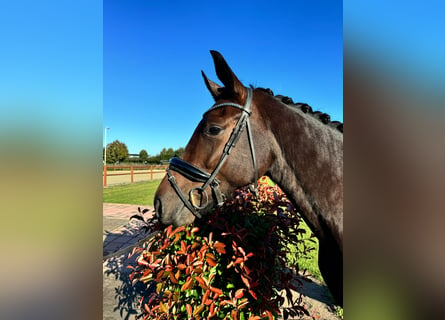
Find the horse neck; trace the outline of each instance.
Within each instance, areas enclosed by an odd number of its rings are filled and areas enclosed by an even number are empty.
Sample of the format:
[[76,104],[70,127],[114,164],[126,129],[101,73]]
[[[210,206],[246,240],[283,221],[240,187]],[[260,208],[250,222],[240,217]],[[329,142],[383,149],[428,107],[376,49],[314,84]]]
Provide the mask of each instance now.
[[343,139],[342,134],[328,127],[315,118],[296,109],[287,106],[273,99],[264,109],[267,114],[268,128],[274,142],[272,146],[275,159],[266,174],[279,185],[297,209],[316,236],[321,240],[326,237],[333,237],[340,246],[342,242],[343,214]]

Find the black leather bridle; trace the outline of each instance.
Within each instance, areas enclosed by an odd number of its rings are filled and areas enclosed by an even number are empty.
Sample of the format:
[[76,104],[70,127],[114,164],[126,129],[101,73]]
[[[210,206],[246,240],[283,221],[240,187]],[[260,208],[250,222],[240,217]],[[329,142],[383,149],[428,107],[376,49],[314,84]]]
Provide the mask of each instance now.
[[[234,107],[242,111],[242,113],[235,126],[224,148],[221,156],[214,170],[209,173],[196,166],[177,157],[170,159],[169,166],[166,170],[169,182],[186,207],[198,218],[202,218],[200,211],[208,205],[209,197],[205,189],[210,186],[212,190],[212,195],[215,201],[215,206],[221,206],[224,202],[225,197],[219,188],[220,181],[216,177],[222,166],[239,139],[245,127],[247,128],[247,133],[253,162],[254,172],[254,192],[257,193],[257,187],[258,173],[254,148],[249,118],[251,114],[251,105],[253,93],[251,88],[247,88],[247,97],[244,106],[231,102],[226,102],[213,105],[209,110],[204,113],[204,116],[211,111],[224,107]],[[195,182],[201,182],[204,184],[200,187],[195,187],[190,190],[187,199],[185,194],[181,190],[177,184],[175,177],[172,175],[171,170],[177,172],[189,180]],[[200,205],[196,204],[194,196],[194,191],[201,195]]]

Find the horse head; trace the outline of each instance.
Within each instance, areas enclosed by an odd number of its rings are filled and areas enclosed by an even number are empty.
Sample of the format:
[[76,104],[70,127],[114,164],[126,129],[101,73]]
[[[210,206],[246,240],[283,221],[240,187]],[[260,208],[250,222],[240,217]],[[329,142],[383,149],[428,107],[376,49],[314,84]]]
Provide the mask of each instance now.
[[220,53],[211,50],[217,76],[224,86],[220,86],[207,78],[202,71],[204,81],[213,98],[215,103],[203,116],[186,147],[181,159],[177,158],[171,159],[167,174],[159,186],[155,196],[155,210],[159,217],[161,222],[165,224],[182,225],[192,223],[195,218],[206,214],[216,206],[221,204],[235,189],[252,183],[266,171],[271,153],[269,145],[258,140],[266,138],[266,128],[255,108],[256,99],[251,88],[246,88],[238,79]]

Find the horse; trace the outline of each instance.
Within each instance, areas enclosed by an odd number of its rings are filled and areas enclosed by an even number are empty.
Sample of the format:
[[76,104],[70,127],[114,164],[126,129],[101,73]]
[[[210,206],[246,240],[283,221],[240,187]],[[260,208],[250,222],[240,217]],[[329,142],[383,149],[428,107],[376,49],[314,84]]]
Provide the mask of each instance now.
[[223,203],[235,189],[254,183],[255,187],[259,176],[268,176],[282,189],[319,241],[319,269],[333,297],[339,305],[343,306],[343,123],[331,122],[328,115],[312,111],[311,107],[303,103],[294,104],[291,98],[280,96],[275,97],[270,89],[245,87],[233,72],[222,55],[216,51],[210,51],[218,78],[224,86],[219,85],[211,80],[201,71],[206,86],[216,103],[203,116],[187,145],[181,158],[175,157],[170,160],[166,175],[155,192],[154,205],[156,214],[163,224],[177,226],[189,224]]

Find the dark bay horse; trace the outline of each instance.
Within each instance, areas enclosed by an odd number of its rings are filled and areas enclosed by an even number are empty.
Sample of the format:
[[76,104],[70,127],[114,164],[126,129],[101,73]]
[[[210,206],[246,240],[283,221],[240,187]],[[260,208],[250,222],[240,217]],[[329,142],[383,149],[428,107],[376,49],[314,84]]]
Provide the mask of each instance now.
[[300,213],[319,241],[319,265],[322,276],[337,302],[342,306],[343,269],[343,124],[336,122],[331,122],[326,114],[313,112],[307,104],[295,104],[287,97],[274,97],[268,90],[247,88],[237,78],[220,53],[211,50],[217,76],[224,85],[222,87],[210,80],[202,73],[205,83],[216,103],[204,115],[194,132],[181,158],[172,158],[166,176],[159,186],[155,196],[155,209],[162,223],[178,226],[191,223],[214,207],[223,203],[225,197],[230,195],[235,189],[255,182],[262,175],[268,176],[279,185]]

